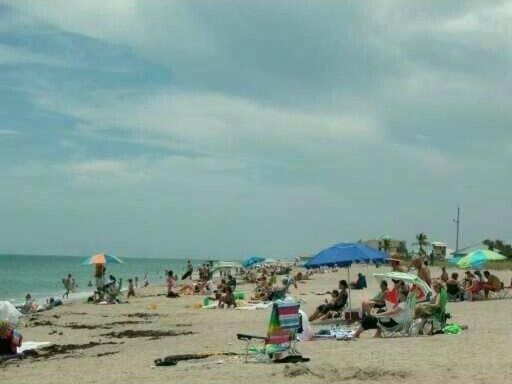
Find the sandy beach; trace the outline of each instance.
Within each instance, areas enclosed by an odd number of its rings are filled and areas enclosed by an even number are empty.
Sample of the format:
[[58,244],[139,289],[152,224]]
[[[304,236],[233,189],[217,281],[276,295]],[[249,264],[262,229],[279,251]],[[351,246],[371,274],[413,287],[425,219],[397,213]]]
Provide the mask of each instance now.
[[[236,338],[236,333],[265,334],[270,310],[254,310],[250,311],[226,309],[205,310],[196,308],[204,297],[192,296],[170,299],[163,296],[165,287],[155,286],[138,290],[138,297],[130,299],[128,304],[98,305],[76,302],[42,313],[23,318],[21,328],[25,341],[50,341],[56,346],[48,357],[29,358],[19,361],[11,361],[0,366],[0,383],[76,383],[166,383],[171,381],[181,383],[292,382],[296,383],[355,382],[367,381],[380,383],[403,382],[428,383],[432,382],[459,383],[463,380],[468,383],[506,382],[512,377],[512,357],[510,353],[512,300],[503,299],[474,302],[449,303],[448,308],[454,322],[468,325],[469,329],[456,337],[446,335],[374,339],[372,331],[365,332],[359,340],[351,341],[319,340],[300,343],[299,350],[311,362],[300,364],[277,364],[245,363],[241,356],[212,356],[207,359],[186,361],[170,367],[152,367],[154,359],[174,354],[214,352],[242,352],[242,345]],[[303,301],[302,307],[309,315],[326,296],[315,294],[334,288],[338,280],[346,278],[346,270],[315,275],[290,293]],[[352,291],[352,307],[358,308],[362,299],[372,296],[377,290],[377,282],[372,276],[374,267],[356,266],[351,273],[364,272],[368,277],[369,288],[362,291]],[[505,281],[510,281],[510,272],[496,272]],[[252,284],[239,287],[247,292],[251,291]],[[433,267],[433,276],[439,276],[439,270]]]

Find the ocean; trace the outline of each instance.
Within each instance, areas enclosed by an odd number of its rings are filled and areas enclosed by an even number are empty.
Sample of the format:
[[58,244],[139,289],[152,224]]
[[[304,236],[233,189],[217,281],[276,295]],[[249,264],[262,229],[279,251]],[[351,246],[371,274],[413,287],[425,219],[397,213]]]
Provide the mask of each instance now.
[[[94,289],[87,286],[90,280],[94,283],[93,273],[94,269],[92,265],[81,265],[81,261],[85,258],[69,256],[10,255],[6,254],[0,254],[0,300],[6,300],[16,303],[22,303],[26,294],[29,293],[40,302],[44,302],[49,297],[62,297],[64,290],[62,279],[71,273],[79,287],[70,295],[70,299],[84,297]],[[140,286],[143,280],[144,274],[147,273],[150,284],[163,282],[165,270],[172,270],[180,274],[185,271],[186,259],[123,258],[123,264],[107,264],[107,276],[111,274],[118,278],[123,278],[123,287],[127,287],[127,279],[138,276]],[[193,265],[202,264],[204,260],[193,260]]]

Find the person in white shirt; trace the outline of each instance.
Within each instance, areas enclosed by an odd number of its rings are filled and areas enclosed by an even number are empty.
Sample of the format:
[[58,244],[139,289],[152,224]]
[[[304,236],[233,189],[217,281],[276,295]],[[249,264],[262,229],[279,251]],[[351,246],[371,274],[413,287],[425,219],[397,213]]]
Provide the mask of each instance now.
[[354,337],[358,338],[363,331],[370,329],[375,329],[377,330],[374,337],[381,337],[381,329],[379,326],[386,328],[391,328],[403,322],[407,318],[408,314],[406,308],[406,293],[402,291],[399,294],[399,302],[389,310],[372,315],[368,315],[363,318],[359,328],[355,331]]

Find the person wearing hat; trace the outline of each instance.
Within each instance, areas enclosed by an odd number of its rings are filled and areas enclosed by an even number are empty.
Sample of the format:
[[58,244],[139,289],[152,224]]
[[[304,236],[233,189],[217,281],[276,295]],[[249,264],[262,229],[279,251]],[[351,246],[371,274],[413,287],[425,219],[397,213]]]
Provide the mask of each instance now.
[[392,269],[393,272],[406,272],[406,270],[400,263],[400,259],[390,258],[390,265]]

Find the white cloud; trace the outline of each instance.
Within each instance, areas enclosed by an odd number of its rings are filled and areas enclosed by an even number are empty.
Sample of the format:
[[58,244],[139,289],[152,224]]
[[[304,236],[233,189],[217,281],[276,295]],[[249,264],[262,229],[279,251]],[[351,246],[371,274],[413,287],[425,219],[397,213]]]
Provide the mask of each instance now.
[[246,99],[228,97],[218,94],[204,93],[165,92],[123,95],[103,93],[85,99],[75,99],[66,95],[53,97],[47,93],[35,95],[36,102],[42,107],[74,117],[80,121],[79,129],[83,131],[118,131],[117,135],[127,132],[142,142],[156,142],[171,149],[181,149],[218,156],[263,157],[275,157],[285,160],[291,154],[303,154],[304,156],[321,157],[351,143],[375,144],[382,140],[381,131],[371,116],[358,116],[341,112],[337,115],[330,115],[323,113],[304,112],[290,109],[268,107]]

